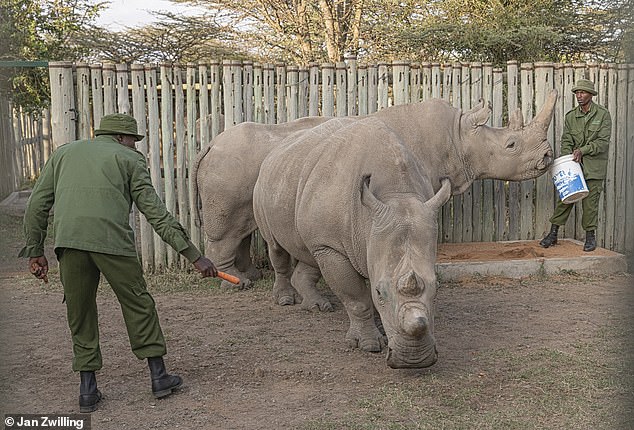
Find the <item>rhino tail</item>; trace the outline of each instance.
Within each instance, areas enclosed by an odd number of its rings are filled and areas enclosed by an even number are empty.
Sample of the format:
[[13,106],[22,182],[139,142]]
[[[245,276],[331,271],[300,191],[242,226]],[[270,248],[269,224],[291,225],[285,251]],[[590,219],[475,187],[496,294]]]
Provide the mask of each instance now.
[[441,187],[437,193],[433,197],[429,199],[426,203],[430,208],[436,212],[448,201],[451,196],[451,181],[447,178],[441,178]]
[[202,223],[201,220],[199,204],[199,197],[197,177],[197,173],[199,169],[199,166],[203,159],[211,149],[213,140],[204,147],[198,153],[190,170],[191,187],[190,188],[190,200],[193,204],[192,205],[194,208],[194,222],[196,227],[200,228]]

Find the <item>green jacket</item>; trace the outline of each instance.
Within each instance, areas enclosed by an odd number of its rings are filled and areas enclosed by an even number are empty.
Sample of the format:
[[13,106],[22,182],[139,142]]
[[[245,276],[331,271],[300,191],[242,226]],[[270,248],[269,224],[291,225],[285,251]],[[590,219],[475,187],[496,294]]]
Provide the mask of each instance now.
[[112,136],[104,135],[91,140],[76,141],[60,146],[46,163],[28,201],[24,218],[26,245],[20,252],[19,257],[36,257],[44,254],[44,242],[47,230],[49,212],[54,204],[54,248],[69,248],[122,256],[137,256],[133,231],[129,224],[129,216],[133,201],[162,239],[191,262],[196,261],[201,255],[200,251],[192,244],[186,232],[177,220],[170,214],[153,187],[145,158],[141,153],[118,143]]
[[569,111],[565,116],[564,129],[561,140],[561,155],[569,155],[576,149],[580,149],[583,156],[582,163],[585,179],[605,179],[607,171],[608,151],[610,140],[612,123],[609,111],[602,106],[592,102],[589,112],[584,115],[579,106]]

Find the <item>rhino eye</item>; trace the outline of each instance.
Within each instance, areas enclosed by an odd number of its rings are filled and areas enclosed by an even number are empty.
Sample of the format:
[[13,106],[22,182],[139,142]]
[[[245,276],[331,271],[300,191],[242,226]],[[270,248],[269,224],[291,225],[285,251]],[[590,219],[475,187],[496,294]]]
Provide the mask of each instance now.
[[509,140],[506,145],[506,149],[514,149],[516,144],[515,140]]

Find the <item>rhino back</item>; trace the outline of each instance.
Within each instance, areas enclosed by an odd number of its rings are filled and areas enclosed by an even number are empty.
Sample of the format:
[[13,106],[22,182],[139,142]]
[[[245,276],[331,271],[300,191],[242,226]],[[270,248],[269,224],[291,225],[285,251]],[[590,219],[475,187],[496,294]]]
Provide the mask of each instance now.
[[310,264],[315,264],[312,255],[326,248],[331,248],[349,257],[359,271],[365,272],[365,235],[369,231],[370,221],[360,201],[362,177],[372,175],[371,187],[377,195],[401,194],[405,192],[430,195],[434,192],[422,175],[409,150],[404,147],[389,127],[377,119],[368,117],[354,120],[335,120],[306,132],[298,138],[289,138],[284,144],[272,151],[263,163],[254,198],[254,205],[259,225],[265,235],[275,238],[286,250],[297,258]]

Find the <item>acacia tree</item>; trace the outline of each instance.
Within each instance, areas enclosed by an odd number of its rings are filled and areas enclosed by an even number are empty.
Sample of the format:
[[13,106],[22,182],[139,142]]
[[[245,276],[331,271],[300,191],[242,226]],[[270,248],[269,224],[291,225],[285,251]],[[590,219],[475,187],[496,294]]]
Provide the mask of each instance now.
[[217,1],[203,0],[172,0],[178,3],[191,3],[208,8],[214,16],[219,16],[225,22],[233,27],[237,37],[241,39],[250,53],[255,56],[273,58],[305,64],[311,61],[327,60],[332,62],[341,61],[346,53],[356,53],[358,48],[364,0],[221,0]]

